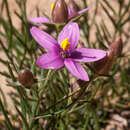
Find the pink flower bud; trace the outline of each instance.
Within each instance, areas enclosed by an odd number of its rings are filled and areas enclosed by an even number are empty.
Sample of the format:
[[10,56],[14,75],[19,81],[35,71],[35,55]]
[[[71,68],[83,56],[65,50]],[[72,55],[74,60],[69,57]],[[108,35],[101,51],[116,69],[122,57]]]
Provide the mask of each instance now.
[[123,47],[121,38],[118,38],[112,42],[110,46],[108,52],[107,50],[107,55],[102,59],[98,61],[97,60],[94,64],[94,68],[96,71],[97,72],[100,74],[107,74],[112,67],[113,64],[116,58],[121,55],[122,49]]
[[58,23],[58,24],[67,22],[68,18],[68,11],[67,6],[64,0],[56,0],[54,4],[54,6],[52,10],[52,19],[54,23]]
[[69,1],[67,5],[69,9],[70,9],[72,13],[77,13],[79,11],[79,7],[75,2],[74,0],[69,0]]
[[107,74],[111,68],[114,62],[115,56],[114,57],[114,52],[112,49],[107,51],[107,55],[102,59],[98,61],[94,62],[94,67],[95,71],[99,73],[100,74]]
[[34,78],[32,72],[31,73],[29,69],[24,69],[20,71],[18,75],[18,79],[20,83],[24,86],[28,86],[26,87],[32,86],[32,85],[34,82]]
[[121,55],[123,47],[122,39],[120,38],[118,38],[112,42],[110,46],[111,47],[109,48],[114,50],[114,55],[118,57],[119,56]]

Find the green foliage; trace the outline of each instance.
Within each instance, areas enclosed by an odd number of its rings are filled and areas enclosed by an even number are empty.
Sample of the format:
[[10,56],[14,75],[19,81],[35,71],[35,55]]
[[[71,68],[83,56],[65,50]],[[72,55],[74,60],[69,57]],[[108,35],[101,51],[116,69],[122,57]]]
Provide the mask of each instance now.
[[[27,22],[26,0],[15,0],[19,8],[19,12],[14,12],[21,22],[21,29],[19,32],[16,28],[12,23],[12,19],[10,13],[7,0],[2,0],[1,8],[0,21],[0,26],[4,29],[1,31],[0,29],[0,51],[6,55],[6,59],[0,56],[0,62],[6,67],[6,71],[0,70],[0,75],[4,76],[7,80],[7,84],[6,88],[11,87],[15,90],[9,94],[14,106],[16,113],[14,114],[8,110],[8,104],[6,100],[6,97],[0,88],[0,95],[2,95],[0,99],[0,114],[5,116],[4,125],[8,130],[14,130],[13,121],[17,122],[20,128],[23,128],[23,130],[40,130],[44,129],[67,130],[67,129],[74,130],[101,129],[101,124],[105,124],[108,113],[109,108],[121,108],[125,106],[130,100],[130,80],[129,82],[130,76],[129,70],[130,60],[128,60],[130,52],[124,52],[114,63],[109,75],[101,74],[97,74],[89,64],[86,66],[92,71],[88,71],[91,78],[90,82],[83,82],[79,84],[80,88],[72,92],[70,90],[74,84],[70,83],[71,79],[68,71],[64,68],[60,70],[55,71],[40,69],[36,64],[36,60],[38,56],[44,52],[31,37],[29,31],[31,25]],[[130,17],[129,13],[130,9],[130,0],[126,6],[123,0],[116,1],[119,7],[118,11],[115,10],[109,2],[108,0],[101,0],[103,1],[96,0],[95,8],[94,13],[91,19],[89,19],[89,15],[91,14],[91,10],[86,14],[83,15],[83,20],[80,19],[81,16],[72,20],[79,22],[80,27],[83,32],[83,36],[86,42],[85,45],[86,47],[107,49],[112,41],[117,37],[123,38],[124,48],[128,45],[128,38],[130,35],[127,30],[124,30],[124,26],[130,21]],[[18,74],[20,70],[29,68],[33,75],[36,82],[31,86],[26,87],[22,85],[18,82]],[[99,5],[102,7],[104,12],[113,25],[113,33],[111,33],[109,27],[104,21],[104,17],[99,24],[96,18]],[[46,24],[46,26],[51,28],[54,32],[58,27],[58,32],[64,25],[59,26],[57,27],[53,24]],[[6,21],[2,16],[2,12],[4,8],[6,9],[7,19]],[[96,40],[94,42],[91,38],[91,30],[92,32],[95,27],[95,32],[94,36]],[[86,0],[83,0],[84,4],[84,8],[88,6]],[[114,98],[118,98],[118,101],[115,103],[111,103],[116,99]],[[78,84],[78,80],[74,82]],[[127,93],[127,97],[125,96]],[[14,119],[14,117],[18,117]]]

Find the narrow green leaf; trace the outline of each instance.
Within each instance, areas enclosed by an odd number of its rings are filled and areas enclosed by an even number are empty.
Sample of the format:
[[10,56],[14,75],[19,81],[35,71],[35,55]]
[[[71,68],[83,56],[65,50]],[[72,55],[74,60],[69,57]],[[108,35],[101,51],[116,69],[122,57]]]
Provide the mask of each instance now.
[[8,117],[7,113],[5,109],[1,100],[0,98],[0,106],[4,116],[6,120],[7,126],[10,130],[14,130],[14,129],[9,118]]
[[97,30],[96,34],[97,40],[100,44],[99,45],[104,48],[107,49],[107,48],[104,43],[103,40],[103,38],[100,30],[97,24],[95,24],[96,26],[96,32]]
[[103,0],[105,3],[113,13],[116,17],[117,15],[117,14],[113,7],[109,4],[111,3],[106,0]]
[[116,29],[117,27],[117,26],[114,18],[110,15],[109,11],[105,8],[103,4],[101,4],[101,5],[106,13],[108,17],[109,17],[113,24]]
[[7,78],[11,78],[11,77],[5,70],[4,72],[0,72],[0,75],[5,76]]
[[128,22],[130,22],[130,14],[121,24],[120,26],[122,27]]
[[24,124],[23,128],[24,127],[27,129],[25,130],[30,130],[27,120],[25,117],[26,116],[22,114],[25,114],[21,112],[20,111],[17,107],[16,105],[15,107],[18,113],[22,119],[22,123]]

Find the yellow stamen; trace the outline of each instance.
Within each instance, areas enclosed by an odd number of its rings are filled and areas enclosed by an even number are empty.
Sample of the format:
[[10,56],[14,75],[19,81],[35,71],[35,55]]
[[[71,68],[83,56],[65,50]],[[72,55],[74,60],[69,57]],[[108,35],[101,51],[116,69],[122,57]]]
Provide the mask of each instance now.
[[51,6],[51,11],[52,11],[54,7],[54,3],[52,3]]
[[61,47],[64,51],[69,49],[71,44],[70,43],[69,41],[68,43],[69,38],[65,38],[61,43]]

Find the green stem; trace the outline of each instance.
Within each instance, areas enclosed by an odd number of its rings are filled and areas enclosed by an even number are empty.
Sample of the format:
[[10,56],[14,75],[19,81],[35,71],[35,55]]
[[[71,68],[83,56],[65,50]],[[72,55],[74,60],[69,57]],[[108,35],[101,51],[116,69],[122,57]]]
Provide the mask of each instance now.
[[7,126],[9,129],[10,130],[14,130],[14,129],[8,117],[7,112],[4,107],[2,102],[0,98],[0,107],[2,111],[7,122]]
[[[31,119],[29,123],[30,124],[30,129],[32,129],[33,128],[34,122],[37,121],[35,120],[35,116],[36,116],[39,110],[39,104],[40,104],[41,99],[45,90],[46,86],[51,76],[52,76],[53,73],[51,73],[52,71],[50,70],[48,71],[47,77],[43,85],[41,87],[40,91],[39,91],[39,99],[38,102],[33,107],[35,108],[33,109],[33,116],[31,117]],[[53,72],[54,72],[54,71]]]

